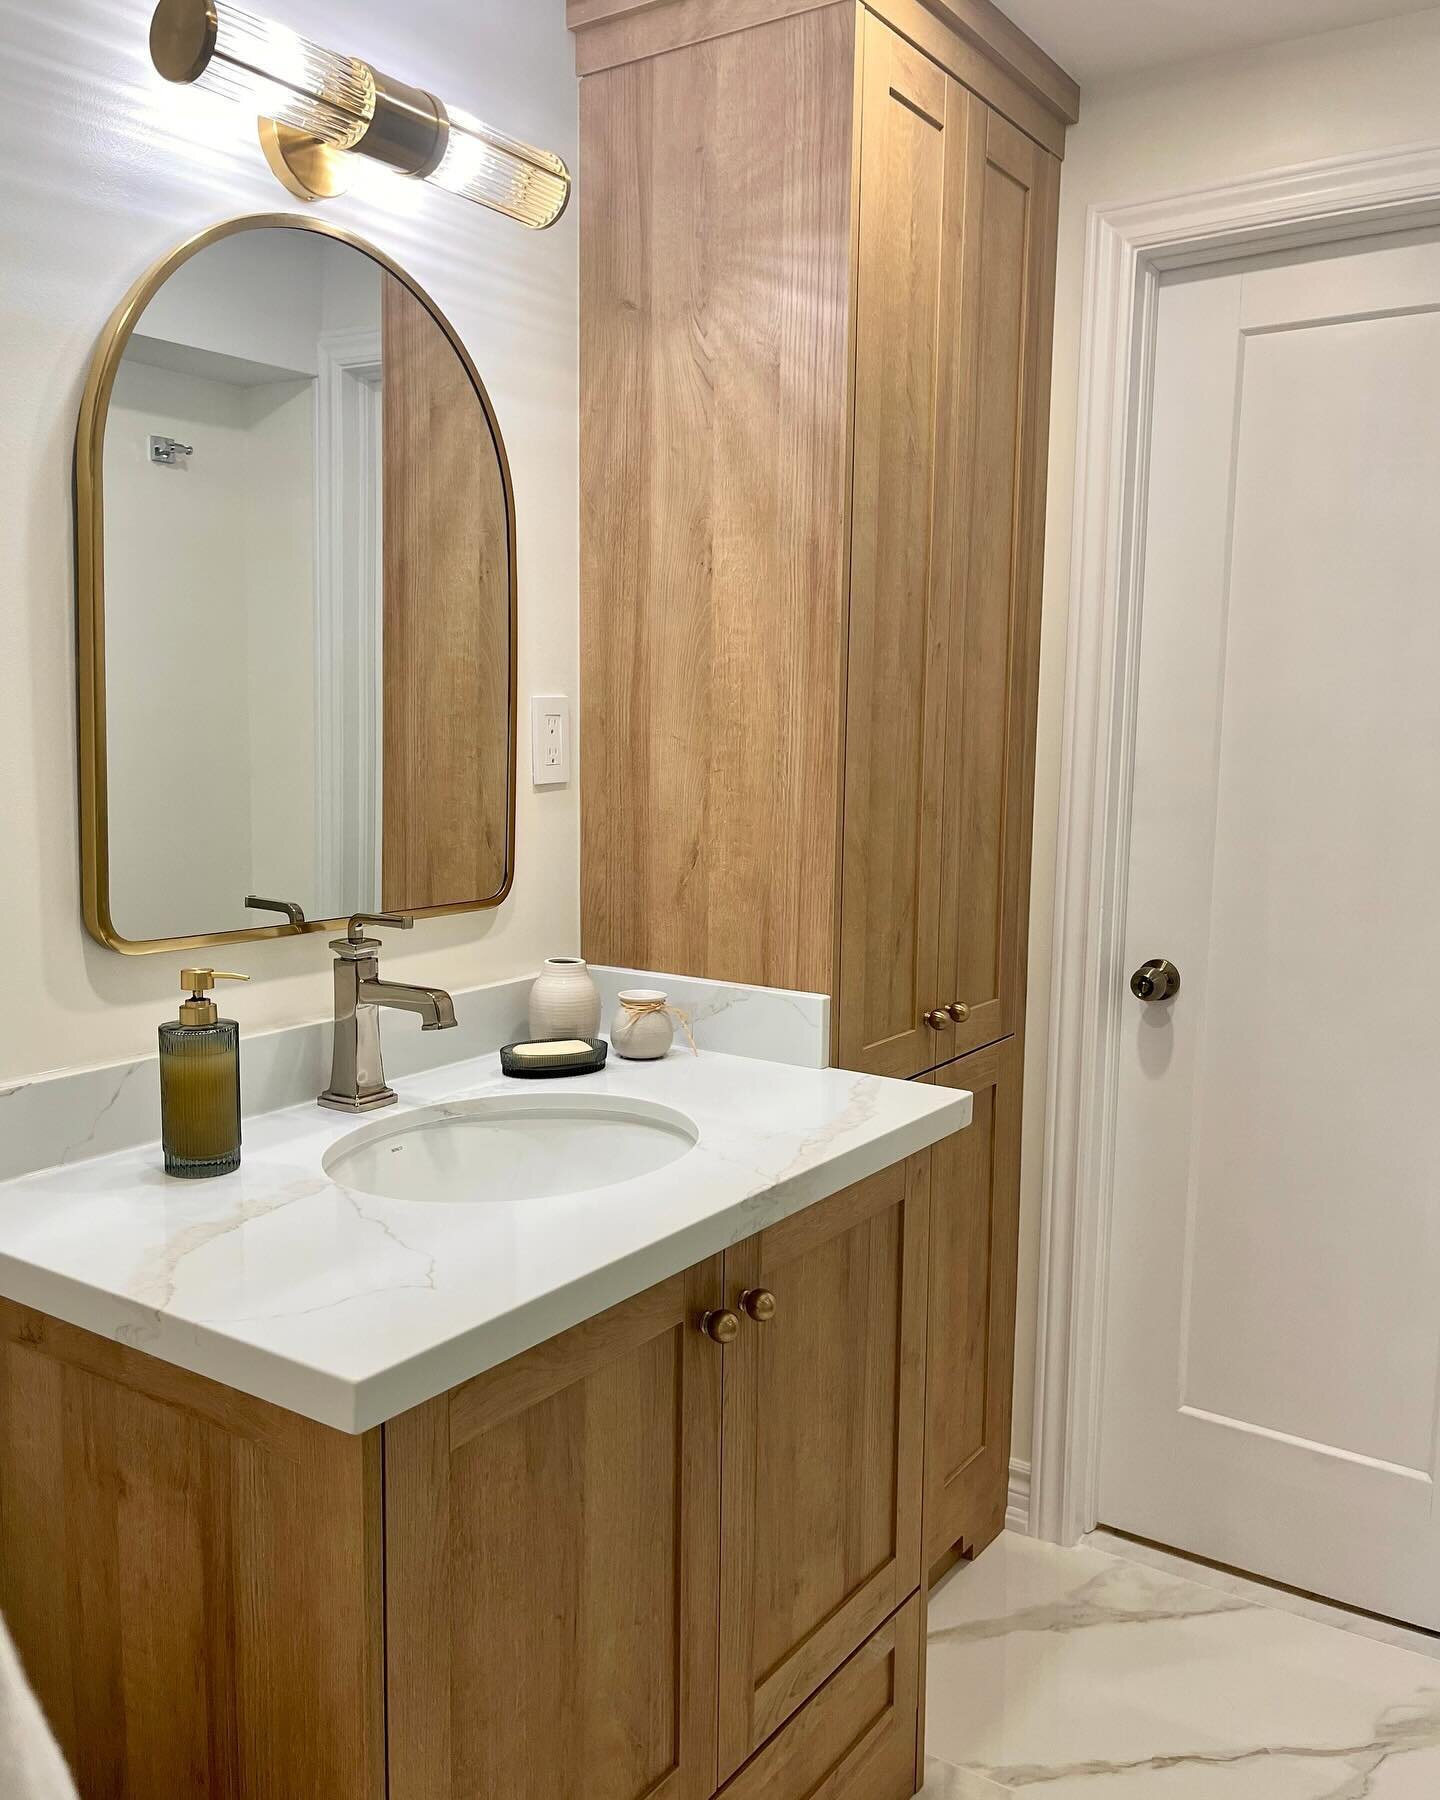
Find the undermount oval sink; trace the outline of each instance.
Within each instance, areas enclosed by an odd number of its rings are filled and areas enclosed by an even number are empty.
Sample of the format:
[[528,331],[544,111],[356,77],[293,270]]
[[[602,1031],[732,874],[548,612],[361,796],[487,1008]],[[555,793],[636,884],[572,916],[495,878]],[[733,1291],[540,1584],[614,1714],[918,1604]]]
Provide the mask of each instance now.
[[435,1106],[368,1125],[339,1140],[322,1159],[325,1173],[339,1185],[356,1192],[394,1200],[453,1202],[509,1202],[598,1189],[653,1173],[683,1156],[699,1141],[698,1127],[680,1112],[645,1100],[593,1094],[568,1097],[544,1095],[490,1096]]

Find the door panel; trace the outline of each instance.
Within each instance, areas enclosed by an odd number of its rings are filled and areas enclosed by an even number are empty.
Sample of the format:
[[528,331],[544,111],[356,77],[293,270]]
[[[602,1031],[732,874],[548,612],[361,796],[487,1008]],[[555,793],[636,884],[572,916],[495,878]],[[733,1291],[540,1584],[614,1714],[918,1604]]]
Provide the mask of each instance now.
[[714,1258],[385,1426],[391,1800],[546,1800],[582,1792],[592,1800],[705,1800],[715,1789],[715,1690],[721,1350],[697,1328],[700,1314],[719,1303],[721,1263]]
[[[1114,973],[1123,1000],[1100,1499],[1104,1522],[1376,1611],[1440,1627],[1437,1290],[1440,1286],[1440,1146],[1433,1092],[1440,1038],[1435,892],[1440,878],[1440,619],[1433,592],[1440,547],[1440,242],[1426,233],[1364,240],[1168,280],[1160,291],[1125,965]],[[1182,973],[1175,999],[1146,1006],[1123,987],[1140,961],[1164,954]]]
[[[722,1777],[734,1771],[913,1592],[920,1578],[928,1156],[894,1166],[725,1253],[726,1303],[743,1315],[741,1334],[725,1353],[721,1632],[720,1757]],[[745,1317],[742,1296],[750,1289],[774,1294],[775,1317],[763,1325]]]
[[838,1018],[839,1061],[849,1067],[904,1077],[935,1061],[924,1014],[936,1005],[940,863],[938,854],[944,735],[945,608],[936,606],[931,581],[931,509],[936,450],[936,391],[949,334],[939,331],[949,133],[964,139],[967,107],[963,94],[952,120],[945,74],[866,13],[858,246],[853,489]]
[[1022,1057],[1018,1040],[1012,1038],[943,1067],[926,1078],[938,1085],[974,1093],[971,1127],[942,1141],[932,1152],[926,1451],[926,1563],[930,1568],[950,1550],[976,1555],[1003,1529],[1008,1498],[1016,1294]]
[[946,402],[955,449],[941,477],[954,484],[945,496],[941,586],[950,597],[942,854],[942,928],[939,955],[939,1000],[969,1009],[942,1047],[947,1058],[1017,1031],[1023,1008],[1033,770],[1034,694],[1038,665],[1040,538],[1034,519],[1044,511],[1043,467],[1048,416],[1049,324],[1053,270],[1050,253],[1058,186],[1055,160],[997,115],[979,106],[968,146],[959,309],[966,354],[956,357]]

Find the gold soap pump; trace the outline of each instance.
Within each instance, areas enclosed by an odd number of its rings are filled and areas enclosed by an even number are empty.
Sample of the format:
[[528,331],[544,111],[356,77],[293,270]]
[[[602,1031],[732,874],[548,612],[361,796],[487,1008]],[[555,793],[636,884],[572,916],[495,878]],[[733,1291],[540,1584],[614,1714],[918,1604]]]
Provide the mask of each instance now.
[[238,1023],[218,1016],[217,1005],[208,995],[216,980],[249,980],[246,975],[206,968],[187,968],[181,971],[181,989],[190,993],[180,1006],[178,1019],[159,1026],[159,1061],[162,1139],[166,1172],[184,1178],[201,1178],[233,1172],[240,1164],[241,1128]]

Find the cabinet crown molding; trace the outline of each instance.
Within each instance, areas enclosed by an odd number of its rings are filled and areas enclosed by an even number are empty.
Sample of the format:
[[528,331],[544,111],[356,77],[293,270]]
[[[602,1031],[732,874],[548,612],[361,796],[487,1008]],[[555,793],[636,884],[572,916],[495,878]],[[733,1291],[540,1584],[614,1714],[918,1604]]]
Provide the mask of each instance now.
[[[874,0],[869,8],[964,80],[967,75],[965,51],[978,52],[1014,81],[1064,128],[1077,122],[1081,89],[1072,77],[990,0]],[[837,0],[566,0],[567,26],[577,37],[577,70],[583,75],[832,4]],[[946,56],[947,35],[961,54]]]

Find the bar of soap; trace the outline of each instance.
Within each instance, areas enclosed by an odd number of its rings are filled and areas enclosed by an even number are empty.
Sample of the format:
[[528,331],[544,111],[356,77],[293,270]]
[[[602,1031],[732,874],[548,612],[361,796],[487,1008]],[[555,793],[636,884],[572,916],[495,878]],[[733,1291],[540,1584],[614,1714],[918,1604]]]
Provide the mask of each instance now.
[[547,1041],[524,1041],[502,1047],[500,1054],[502,1072],[510,1076],[524,1078],[540,1078],[593,1073],[604,1067],[609,1047],[603,1039],[572,1038]]

